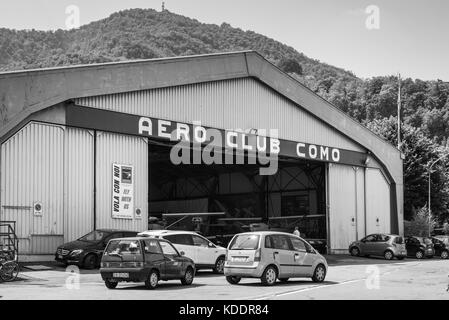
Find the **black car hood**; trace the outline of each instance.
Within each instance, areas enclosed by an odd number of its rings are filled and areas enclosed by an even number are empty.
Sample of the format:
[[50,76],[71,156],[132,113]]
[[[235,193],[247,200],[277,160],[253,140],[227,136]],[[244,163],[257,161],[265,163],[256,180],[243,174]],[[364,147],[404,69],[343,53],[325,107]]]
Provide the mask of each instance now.
[[98,242],[94,242],[86,241],[74,240],[76,241],[69,242],[62,245],[59,247],[61,248],[69,250],[94,248],[98,246]]

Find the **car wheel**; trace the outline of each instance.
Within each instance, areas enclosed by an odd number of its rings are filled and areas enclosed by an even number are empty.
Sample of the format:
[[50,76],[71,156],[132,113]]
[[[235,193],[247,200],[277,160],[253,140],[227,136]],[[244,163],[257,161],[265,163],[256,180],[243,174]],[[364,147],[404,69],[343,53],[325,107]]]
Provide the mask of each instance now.
[[422,259],[424,257],[424,253],[421,251],[417,251],[415,255],[416,258],[418,259]]
[[326,269],[323,264],[319,264],[315,269],[314,274],[313,272],[312,280],[315,282],[322,282],[325,280],[326,274]]
[[352,247],[354,248],[351,248],[350,252],[352,256],[359,256],[360,254],[360,250],[356,247]]
[[184,285],[191,285],[194,279],[194,270],[190,267],[188,267],[183,278],[181,279],[181,283]]
[[214,273],[221,274],[225,273],[224,272],[225,258],[222,256],[218,258],[215,264],[214,270],[213,268]]
[[289,278],[281,278],[279,279],[280,281],[286,283],[284,282],[288,282]]
[[239,283],[241,279],[241,277],[231,276],[226,276],[226,280],[229,281],[227,282],[234,285]]
[[117,287],[118,283],[119,282],[114,281],[116,282],[111,281],[108,279],[106,279],[105,282],[105,286],[109,289],[115,289]]
[[96,268],[97,264],[97,257],[94,255],[96,254],[88,254],[84,259],[83,263],[83,267],[86,269],[92,269]]
[[145,282],[145,287],[148,289],[154,289],[156,288],[158,284],[159,278],[158,272],[155,270],[151,270],[146,281]]
[[446,250],[445,250],[441,252],[441,256],[440,254],[441,259],[448,259],[449,255],[449,252]]
[[392,260],[394,258],[394,254],[390,251],[388,250],[384,252],[384,258],[387,260]]
[[263,285],[270,286],[274,285],[276,283],[277,277],[277,271],[274,266],[268,266],[265,270],[261,278],[261,283],[262,281]]

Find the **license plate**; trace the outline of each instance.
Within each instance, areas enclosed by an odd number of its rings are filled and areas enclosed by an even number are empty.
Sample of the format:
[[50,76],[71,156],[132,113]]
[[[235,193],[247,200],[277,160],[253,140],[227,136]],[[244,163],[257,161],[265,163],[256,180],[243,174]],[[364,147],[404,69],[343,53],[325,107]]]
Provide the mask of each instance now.
[[113,273],[113,277],[116,278],[129,278],[129,273]]
[[233,257],[233,261],[236,262],[244,262],[248,259],[245,257]]

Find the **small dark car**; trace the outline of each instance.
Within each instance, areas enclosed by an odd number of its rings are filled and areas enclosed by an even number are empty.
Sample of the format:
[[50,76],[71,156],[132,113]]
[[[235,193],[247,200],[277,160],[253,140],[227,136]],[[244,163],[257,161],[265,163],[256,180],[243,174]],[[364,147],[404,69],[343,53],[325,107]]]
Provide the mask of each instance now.
[[58,247],[55,254],[55,261],[67,264],[74,264],[87,269],[92,269],[99,266],[103,252],[109,240],[114,238],[133,237],[137,235],[137,232],[132,231],[108,229],[99,229],[91,232],[74,241],[66,243]]
[[407,255],[420,259],[426,257],[430,258],[434,256],[435,253],[433,244],[431,239],[424,237],[420,237],[410,236],[405,238],[405,242],[407,251]]
[[155,238],[132,237],[134,238],[126,238],[110,240],[105,251],[102,259],[100,272],[107,288],[112,289],[116,288],[119,282],[144,282],[147,289],[154,289],[157,287],[159,280],[167,281],[176,279],[180,280],[183,285],[188,285],[192,284],[195,274],[195,265],[193,261],[179,253],[173,245],[167,240]]
[[440,257],[442,259],[448,259],[449,255],[449,236],[436,236],[431,238],[432,241],[434,246],[435,251],[435,255]]

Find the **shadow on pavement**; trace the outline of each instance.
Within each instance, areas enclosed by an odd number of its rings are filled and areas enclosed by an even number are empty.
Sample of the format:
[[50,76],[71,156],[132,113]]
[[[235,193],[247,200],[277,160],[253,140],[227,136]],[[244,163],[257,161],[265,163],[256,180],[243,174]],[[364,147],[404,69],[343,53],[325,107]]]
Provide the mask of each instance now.
[[[330,281],[324,281],[320,283],[317,283],[310,280],[300,279],[296,280],[290,280],[287,282],[275,282],[277,283],[271,287],[273,288],[280,287],[285,288],[291,286],[295,286],[302,285],[306,286],[311,287],[318,285],[334,285],[339,283],[340,282]],[[258,282],[244,283],[240,283],[235,286],[241,286],[260,287],[267,287],[264,285],[259,281]]]
[[361,257],[339,254],[341,255],[324,255],[327,261],[329,266],[344,266],[357,265],[380,264],[390,264],[418,262],[427,262],[431,261],[442,260],[436,257],[433,258],[419,259],[408,257],[402,260],[395,259],[391,260],[386,260],[382,257],[373,256],[365,257]]
[[171,282],[160,282],[157,287],[157,288],[153,290],[147,289],[144,285],[138,284],[135,286],[130,285],[126,287],[120,287],[120,283],[115,289],[112,290],[122,291],[121,290],[125,291],[130,290],[141,290],[151,292],[165,291],[178,290],[188,289],[193,288],[205,286],[205,284],[196,284],[194,283],[190,285],[186,286],[181,284],[179,281],[175,282]]

